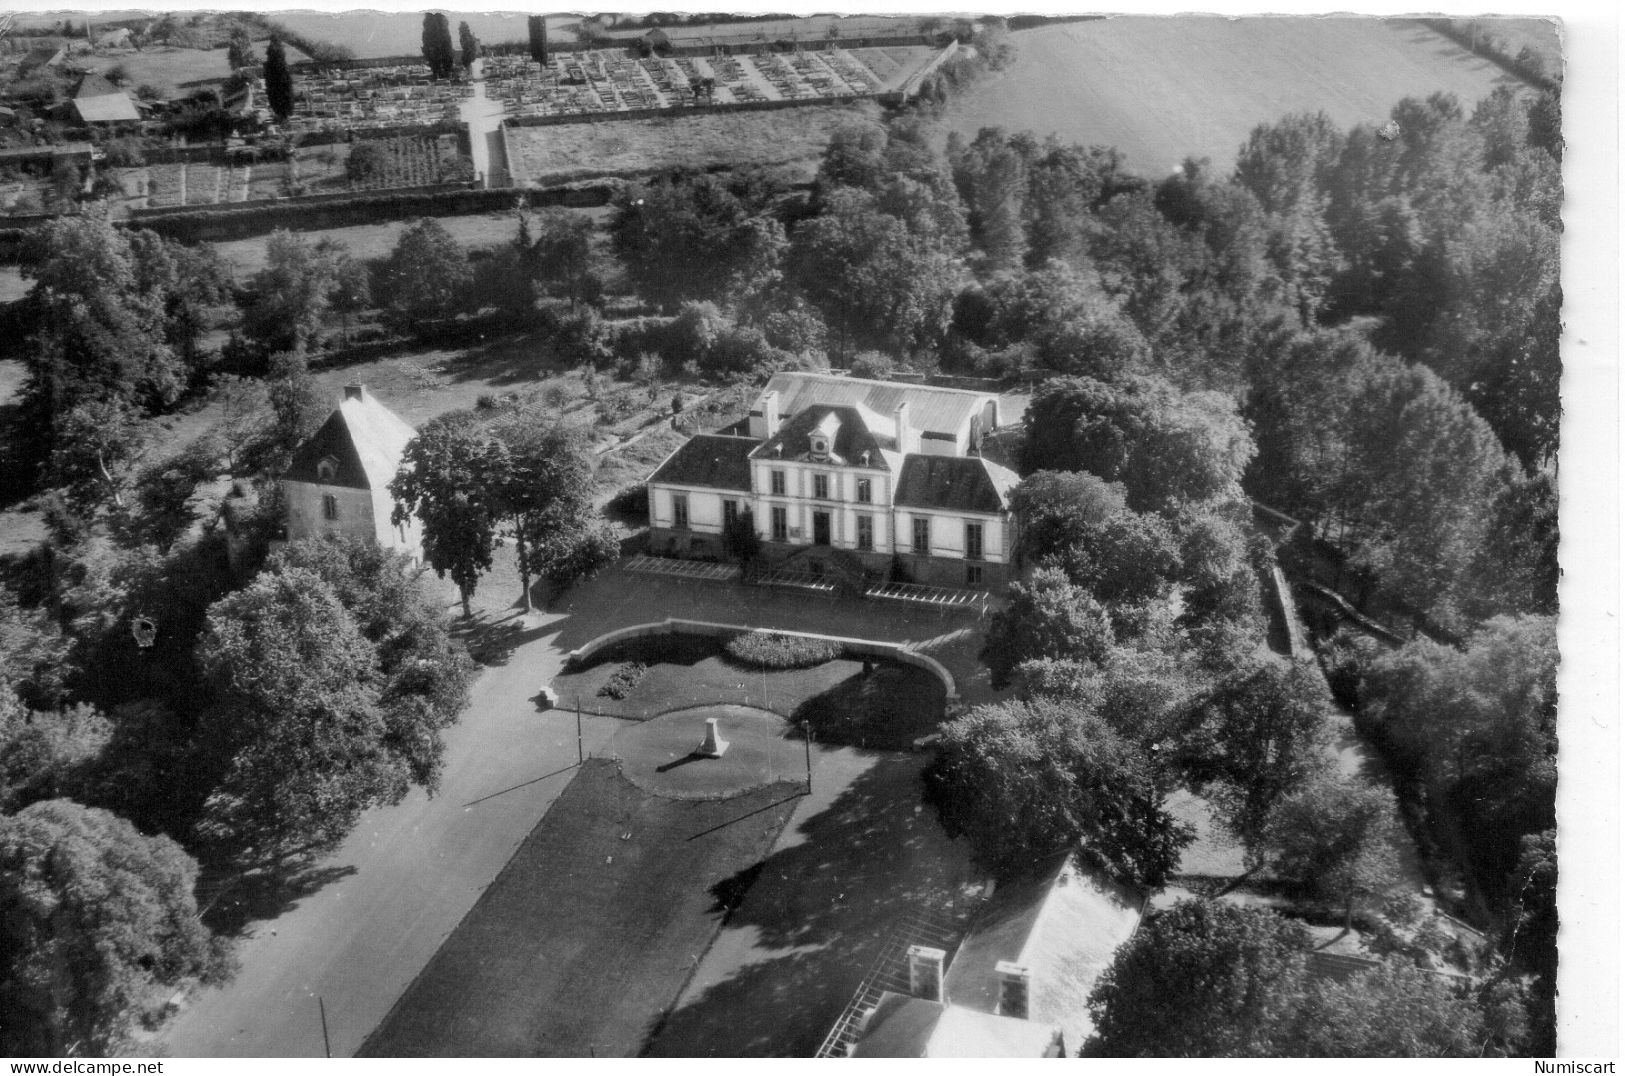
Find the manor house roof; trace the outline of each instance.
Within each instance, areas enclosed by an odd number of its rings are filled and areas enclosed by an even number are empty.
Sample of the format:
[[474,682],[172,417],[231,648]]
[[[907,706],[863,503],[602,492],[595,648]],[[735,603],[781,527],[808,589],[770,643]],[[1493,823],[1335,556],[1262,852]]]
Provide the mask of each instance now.
[[998,398],[988,393],[897,382],[879,381],[835,375],[794,372],[782,372],[772,376],[763,392],[778,392],[780,414],[793,416],[815,405],[850,406],[860,405],[887,419],[905,402],[909,404],[909,424],[917,430],[950,433],[957,431],[972,417]]
[[761,443],[749,438],[697,433],[664,460],[647,481],[678,485],[749,492],[750,488],[749,455]]
[[1009,492],[1021,480],[1014,472],[981,457],[959,457],[913,454],[905,458],[900,472],[895,502],[896,506],[992,514],[1007,510]]

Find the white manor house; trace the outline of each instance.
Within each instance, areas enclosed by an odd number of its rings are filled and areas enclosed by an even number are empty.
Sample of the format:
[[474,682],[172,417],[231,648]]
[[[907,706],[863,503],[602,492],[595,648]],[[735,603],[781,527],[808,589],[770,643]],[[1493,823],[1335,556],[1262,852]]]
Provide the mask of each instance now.
[[751,407],[747,428],[694,435],[649,476],[650,551],[658,555],[726,560],[725,528],[749,512],[765,563],[798,568],[816,576],[860,568],[891,580],[954,588],[993,588],[1005,582],[1015,537],[1008,497],[1019,476],[980,455],[983,438],[1000,425],[999,398],[991,393],[809,373],[774,374]]

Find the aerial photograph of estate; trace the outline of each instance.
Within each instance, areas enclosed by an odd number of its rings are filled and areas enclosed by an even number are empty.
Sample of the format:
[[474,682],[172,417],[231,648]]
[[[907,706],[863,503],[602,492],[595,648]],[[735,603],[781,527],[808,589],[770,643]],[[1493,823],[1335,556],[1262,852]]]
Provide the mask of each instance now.
[[14,11],[0,29],[0,1053],[16,1058],[1558,1057],[1566,1034],[1559,995],[1558,550],[1565,65],[1557,21],[1544,19],[430,12]]

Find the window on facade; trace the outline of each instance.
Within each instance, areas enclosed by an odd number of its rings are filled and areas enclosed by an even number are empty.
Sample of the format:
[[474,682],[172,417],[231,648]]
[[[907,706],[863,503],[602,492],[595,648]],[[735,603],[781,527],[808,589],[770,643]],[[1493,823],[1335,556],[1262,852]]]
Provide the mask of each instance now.
[[981,523],[966,523],[965,528],[965,555],[967,560],[981,560],[983,556],[983,528]]
[[915,517],[912,522],[912,549],[915,554],[924,555],[929,555],[931,550],[930,521],[929,517]]
[[739,501],[730,499],[723,502],[723,518],[725,526],[731,526],[736,523],[739,515]]
[[856,520],[856,543],[859,550],[872,550],[874,546],[874,525],[873,517],[869,515],[857,515]]
[[785,472],[782,470],[774,470],[770,472],[770,491],[772,495],[781,496],[785,495],[786,484],[785,479]]
[[814,497],[820,499],[829,499],[829,476],[822,474],[815,474],[813,477],[813,489]]
[[872,484],[871,479],[858,479],[856,483],[856,500],[863,503],[872,503]]
[[977,587],[982,586],[983,580],[983,566],[980,564],[967,564],[966,569],[966,586]]
[[673,527],[680,530],[689,528],[689,506],[687,496],[682,494],[673,494]]
[[335,495],[328,494],[323,496],[323,514],[325,519],[330,521],[339,519],[339,508],[337,499]]
[[788,532],[787,509],[781,506],[771,508],[771,532],[773,540],[782,542],[788,540]]

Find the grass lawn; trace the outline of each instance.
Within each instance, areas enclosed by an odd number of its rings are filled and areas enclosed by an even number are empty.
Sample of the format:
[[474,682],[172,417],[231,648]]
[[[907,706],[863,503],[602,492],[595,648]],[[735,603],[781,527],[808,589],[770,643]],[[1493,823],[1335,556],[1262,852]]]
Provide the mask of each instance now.
[[619,776],[614,763],[596,759],[587,763],[359,1052],[363,1056],[635,1056],[665,1009],[670,1006],[721,924],[733,882],[761,862],[793,811],[797,786],[780,784],[723,801],[682,801],[646,794]]
[[[703,636],[669,635],[627,643],[600,654],[587,667],[563,673],[552,683],[564,707],[571,707],[579,697],[583,710],[642,721],[670,711],[713,702],[737,703],[781,713],[798,726],[809,723],[818,742],[905,750],[915,738],[934,731],[944,715],[945,692],[939,680],[920,669],[878,660],[866,675],[863,661],[843,658],[801,670],[753,670],[727,659],[719,640]],[[618,700],[599,693],[607,681],[633,660],[648,666],[627,697]]]
[[876,112],[872,103],[803,106],[766,112],[730,112],[640,120],[612,120],[541,127],[517,127],[509,130],[509,143],[519,161],[518,170],[529,184],[561,182],[609,172],[644,172],[680,168],[701,168],[713,165],[788,167],[796,180],[810,180],[832,134],[841,127]]
[[1414,21],[1365,18],[1309,18],[1115,17],[1103,20],[1045,26],[1010,34],[1018,56],[1009,69],[993,75],[952,106],[944,125],[971,138],[984,125],[1056,135],[1064,142],[1114,146],[1124,153],[1129,169],[1156,178],[1167,174],[1187,157],[1208,157],[1219,174],[1229,173],[1238,149],[1253,128],[1293,112],[1325,111],[1339,126],[1382,121],[1401,97],[1453,92],[1468,109],[1501,84],[1522,85],[1500,69]]

